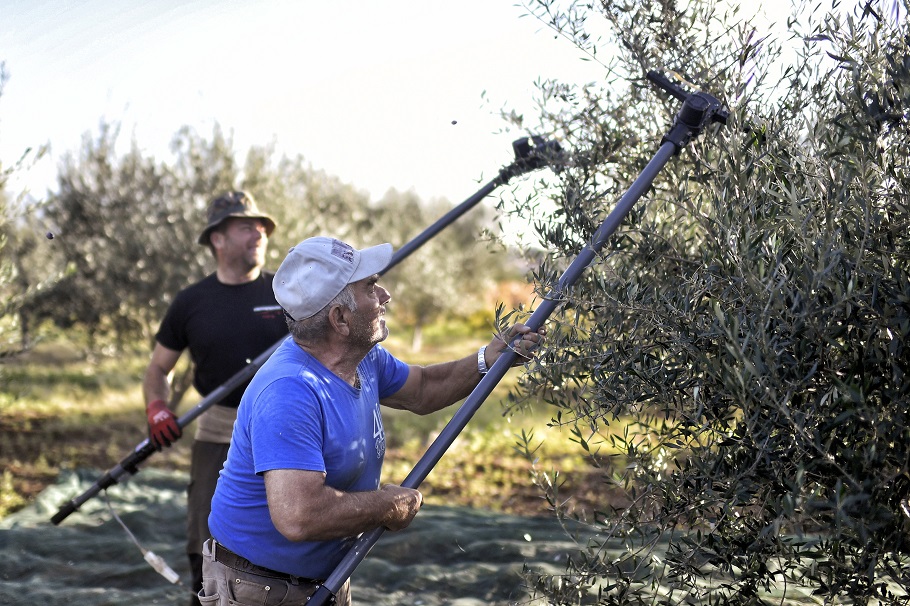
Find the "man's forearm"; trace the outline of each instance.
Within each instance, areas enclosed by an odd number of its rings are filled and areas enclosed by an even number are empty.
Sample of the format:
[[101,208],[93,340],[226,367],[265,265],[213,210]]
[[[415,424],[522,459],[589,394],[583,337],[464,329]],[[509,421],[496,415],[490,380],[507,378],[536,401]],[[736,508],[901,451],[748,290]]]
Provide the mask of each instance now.
[[482,377],[478,369],[476,353],[462,359],[433,365],[423,368],[423,383],[422,396],[412,411],[418,414],[429,414],[458,402],[468,396],[478,384]]
[[159,368],[150,366],[146,372],[143,381],[143,395],[146,403],[158,400],[168,401],[170,389],[166,374],[162,372]]
[[340,491],[326,485],[319,479],[319,485],[312,484],[313,476],[300,475],[309,473],[290,470],[276,470],[265,473],[266,488],[271,518],[278,531],[290,541],[319,541],[354,536],[382,526],[395,531],[408,525],[423,501],[418,491],[389,484],[375,491],[351,492]]
[[513,365],[532,358],[541,336],[546,332],[542,329],[537,333],[531,332],[527,325],[515,324],[505,337],[514,340],[516,345],[507,345],[503,339],[496,337],[479,352],[458,360],[424,367],[411,365],[409,375],[403,387],[396,393],[380,401],[384,405],[421,414],[434,412],[452,404],[468,396],[479,383],[486,369],[490,368],[507,349],[513,349],[519,356]]
[[[321,541],[354,536],[382,525],[381,519],[386,507],[378,501],[378,491],[347,493],[328,488],[333,494],[315,503],[310,503],[304,507],[294,507],[292,511],[285,511],[283,516],[270,503],[270,512],[279,532],[291,541]],[[312,515],[317,511],[325,514],[317,516]],[[283,520],[280,524],[279,517]]]
[[478,384],[482,376],[478,370],[476,354],[459,360],[426,366],[411,365],[408,378],[404,386],[396,393],[381,400],[381,404],[393,408],[405,410],[423,415],[431,413],[446,407],[466,397]]

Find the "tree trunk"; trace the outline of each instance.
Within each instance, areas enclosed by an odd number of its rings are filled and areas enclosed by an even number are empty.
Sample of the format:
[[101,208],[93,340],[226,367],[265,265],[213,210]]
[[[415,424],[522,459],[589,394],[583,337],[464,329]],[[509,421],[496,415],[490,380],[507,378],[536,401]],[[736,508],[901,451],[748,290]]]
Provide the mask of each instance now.
[[421,351],[422,347],[422,326],[419,322],[415,324],[414,331],[412,339],[411,350],[416,353]]
[[25,312],[21,309],[19,310],[20,334],[21,351],[26,351],[30,346],[31,337],[30,332],[29,318]]

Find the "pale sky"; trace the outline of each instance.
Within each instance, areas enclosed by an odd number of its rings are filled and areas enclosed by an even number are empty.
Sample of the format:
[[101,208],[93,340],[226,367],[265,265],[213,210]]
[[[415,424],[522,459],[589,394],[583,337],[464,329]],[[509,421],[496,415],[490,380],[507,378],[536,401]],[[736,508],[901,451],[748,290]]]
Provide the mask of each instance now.
[[147,155],[166,160],[170,140],[182,125],[189,125],[209,139],[215,121],[234,136],[235,148],[242,154],[250,145],[276,143],[280,152],[303,155],[311,164],[379,198],[390,187],[416,191],[422,198],[443,197],[457,203],[471,195],[513,159],[511,142],[526,132],[498,132],[506,125],[492,112],[505,105],[532,110],[533,82],[540,76],[591,82],[604,77],[601,67],[582,60],[579,52],[509,0],[399,0],[369,1],[261,0],[150,0],[139,2],[104,0],[0,0],[0,56],[10,76],[0,100],[0,163],[11,166],[26,148],[51,143],[51,156],[9,186],[28,186],[38,198],[51,186],[62,153],[79,148],[83,133],[97,134],[100,119],[122,123],[120,142],[126,146],[133,135]]
[[[37,198],[54,186],[58,161],[65,152],[78,150],[84,133],[97,134],[100,119],[122,124],[120,143],[126,148],[133,136],[147,156],[168,160],[170,141],[180,127],[188,124],[208,139],[216,122],[232,136],[241,161],[249,146],[275,143],[278,151],[297,156],[378,198],[390,187],[414,191],[423,198],[445,197],[455,204],[469,197],[514,159],[510,142],[531,132],[502,132],[506,125],[495,113],[500,107],[518,108],[536,123],[533,82],[542,77],[575,83],[596,82],[606,77],[602,66],[584,59],[580,52],[510,0],[0,0],[0,61],[5,61],[9,79],[0,98],[0,164],[11,167],[26,149],[50,143],[50,156],[8,185],[12,194],[27,186]],[[782,22],[791,10],[791,0],[770,0],[745,4]]]

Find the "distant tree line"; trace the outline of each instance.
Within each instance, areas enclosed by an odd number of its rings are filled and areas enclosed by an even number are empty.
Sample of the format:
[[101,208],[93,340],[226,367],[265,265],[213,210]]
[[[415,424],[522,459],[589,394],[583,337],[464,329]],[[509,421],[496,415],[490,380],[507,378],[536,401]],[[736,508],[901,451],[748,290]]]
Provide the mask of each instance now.
[[[218,193],[232,189],[250,190],[262,210],[275,217],[278,227],[270,239],[268,269],[275,270],[290,246],[312,235],[334,235],[360,247],[388,241],[399,248],[453,207],[447,200],[422,201],[415,193],[390,190],[378,201],[371,201],[366,193],[308,164],[303,157],[278,156],[270,145],[250,147],[241,162],[230,138],[217,125],[209,137],[184,127],[172,138],[173,159],[164,163],[144,154],[135,140],[125,154],[117,154],[119,125],[102,122],[97,133],[85,135],[80,148],[61,157],[56,187],[41,199],[5,206],[2,213],[0,263],[5,351],[27,348],[41,327],[78,331],[86,336],[88,350],[150,343],[159,322],[175,292],[215,269],[210,251],[195,241],[205,222],[206,205]],[[488,302],[483,296],[499,278],[515,275],[506,257],[497,258],[479,236],[492,222],[492,209],[481,204],[460,218],[383,279],[394,294],[395,314],[414,327],[418,347],[420,327],[444,316],[466,317]]]

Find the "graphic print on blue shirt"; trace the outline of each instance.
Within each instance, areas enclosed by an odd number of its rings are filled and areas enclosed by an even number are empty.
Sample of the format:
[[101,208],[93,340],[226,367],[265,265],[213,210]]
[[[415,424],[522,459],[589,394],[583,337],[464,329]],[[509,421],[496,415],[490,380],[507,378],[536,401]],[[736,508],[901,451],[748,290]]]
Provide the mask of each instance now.
[[374,410],[373,415],[373,428],[374,426],[373,437],[375,440],[375,445],[377,456],[381,461],[384,458],[385,448],[385,439],[384,428],[382,423],[381,412],[378,410]]

